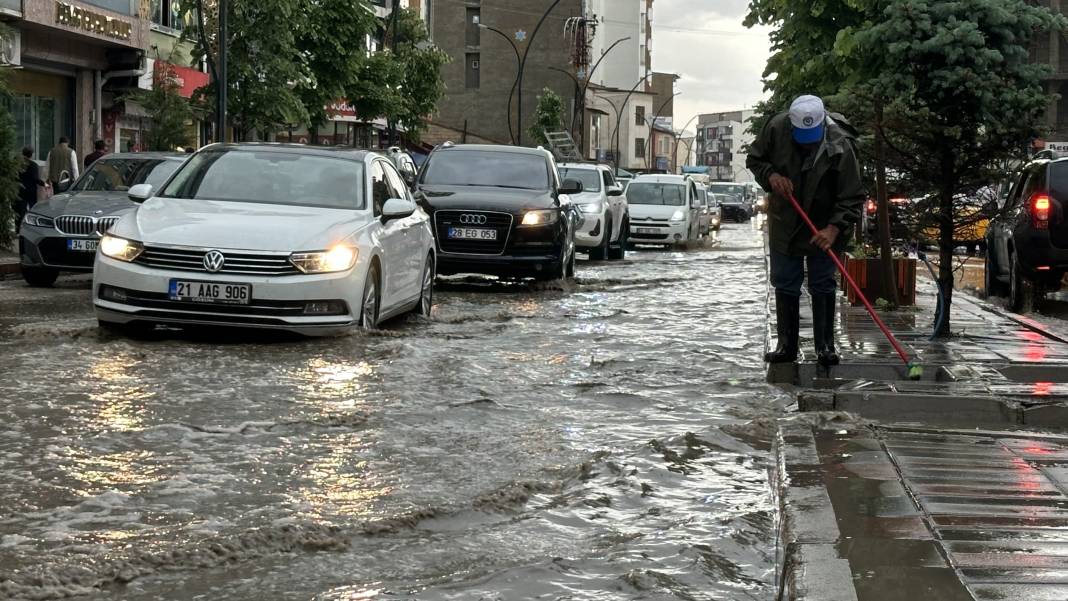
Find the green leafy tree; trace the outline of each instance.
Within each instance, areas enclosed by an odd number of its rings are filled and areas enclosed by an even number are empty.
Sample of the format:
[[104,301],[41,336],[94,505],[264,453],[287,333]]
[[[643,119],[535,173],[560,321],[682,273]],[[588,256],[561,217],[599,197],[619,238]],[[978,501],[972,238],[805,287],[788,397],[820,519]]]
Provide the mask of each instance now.
[[535,143],[541,145],[547,144],[546,131],[558,131],[563,128],[564,118],[564,106],[561,97],[547,86],[538,97],[538,101],[534,113],[534,121],[528,130],[528,134]]
[[15,217],[14,206],[20,190],[18,178],[24,164],[20,149],[16,147],[17,141],[14,120],[10,112],[10,93],[7,86],[6,74],[0,72],[0,247],[8,247],[14,242],[17,232],[18,224],[14,223]]
[[430,40],[426,24],[414,10],[404,9],[398,13],[387,31],[385,42],[395,67],[389,72],[392,76],[392,100],[382,113],[391,123],[405,127],[409,137],[416,140],[426,128],[427,118],[435,112],[438,103],[444,97],[446,89],[440,70],[451,60],[448,54],[434,45]]
[[173,67],[161,61],[156,61],[153,76],[153,90],[141,91],[130,95],[133,100],[144,107],[153,121],[153,125],[146,135],[147,150],[156,151],[169,151],[189,145],[192,139],[190,127],[195,115],[189,101],[181,95],[178,81]]

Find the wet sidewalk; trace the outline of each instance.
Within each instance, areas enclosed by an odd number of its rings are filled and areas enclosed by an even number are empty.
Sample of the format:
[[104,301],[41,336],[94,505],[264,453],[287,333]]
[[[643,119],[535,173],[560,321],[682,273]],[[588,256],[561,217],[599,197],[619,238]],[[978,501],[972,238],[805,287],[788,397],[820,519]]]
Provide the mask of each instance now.
[[829,601],[940,600],[1064,600],[1068,594],[1068,437],[1007,432],[912,429],[868,425],[812,414],[781,422],[776,479],[780,518],[778,563],[782,598]]
[[[925,372],[922,381],[908,381],[905,366],[862,307],[851,307],[842,297],[835,331],[843,365],[826,370],[815,365],[811,344],[811,311],[803,297],[801,333],[804,356],[798,364],[769,366],[768,380],[795,391],[802,411],[842,410],[875,420],[924,424],[1014,426],[1068,429],[1068,333],[1036,320],[1006,312],[996,305],[959,292],[954,298],[952,328],[955,336],[947,340],[929,340],[935,319],[934,284],[920,280],[917,306],[880,314],[912,357],[917,357]],[[769,318],[768,346],[774,345],[774,325]]]

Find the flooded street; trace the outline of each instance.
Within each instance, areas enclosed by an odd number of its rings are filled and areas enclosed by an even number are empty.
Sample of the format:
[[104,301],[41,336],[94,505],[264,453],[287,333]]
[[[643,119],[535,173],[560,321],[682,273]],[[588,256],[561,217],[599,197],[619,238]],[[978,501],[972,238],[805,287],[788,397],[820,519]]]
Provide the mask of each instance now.
[[87,279],[66,282],[57,290],[31,290],[12,280],[0,284],[0,582],[0,597],[11,600],[65,598],[222,600],[769,599],[774,595],[774,514],[767,481],[770,434],[764,418],[779,415],[789,397],[764,383],[762,364],[765,281],[761,236],[746,225],[731,225],[723,230],[720,247],[683,252],[638,251],[622,263],[580,263],[576,283],[565,290],[461,281],[440,284],[432,321],[392,322],[376,334],[309,340],[248,340],[214,332],[135,341],[98,333],[91,311]]

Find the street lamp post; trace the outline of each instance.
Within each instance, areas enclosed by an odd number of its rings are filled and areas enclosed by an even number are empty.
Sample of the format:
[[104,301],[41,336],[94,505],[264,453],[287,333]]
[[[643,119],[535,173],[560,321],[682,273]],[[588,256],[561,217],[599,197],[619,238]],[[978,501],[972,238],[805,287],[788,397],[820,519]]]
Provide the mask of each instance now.
[[499,29],[482,24],[479,24],[479,28],[490,31],[504,38],[509,44],[513,50],[516,60],[516,78],[513,83],[508,99],[507,114],[509,134],[512,145],[516,145],[516,135],[513,128],[512,104],[516,89],[519,84],[522,65],[522,61],[519,50],[512,38]]
[[[651,126],[655,127],[657,121],[658,121],[663,110],[667,105],[670,102],[676,97],[682,93],[677,91],[664,101],[656,110],[651,121]],[[649,166],[648,154],[648,149],[651,142],[652,135],[646,140],[646,167]]]
[[684,134],[687,127],[688,127],[701,115],[695,115],[681,127],[679,131],[680,133],[678,138],[676,138],[674,151],[673,152],[673,161],[677,167],[678,160],[677,155],[679,144],[682,134]]
[[527,57],[538,32],[551,12],[562,0],[554,0],[553,2],[543,14],[527,40],[526,45],[520,63],[517,81],[518,92],[517,113],[517,131],[518,145],[522,145],[523,127],[523,113],[522,109],[523,95],[523,76],[525,69]]
[[630,97],[636,92],[638,87],[644,83],[649,78],[651,74],[647,74],[638,80],[627,94],[622,104],[621,112],[617,115],[617,119],[613,137],[615,149],[615,168],[619,170],[619,164],[620,142],[619,138],[620,130],[623,114],[629,102]]
[[[581,103],[579,108],[580,130],[579,142],[580,146],[584,144],[585,138],[585,121],[586,95],[594,73],[608,54],[620,44],[631,39],[629,36],[615,41],[604,51],[585,76],[585,82],[581,89],[579,102]],[[574,132],[575,114],[572,114],[571,129]]]

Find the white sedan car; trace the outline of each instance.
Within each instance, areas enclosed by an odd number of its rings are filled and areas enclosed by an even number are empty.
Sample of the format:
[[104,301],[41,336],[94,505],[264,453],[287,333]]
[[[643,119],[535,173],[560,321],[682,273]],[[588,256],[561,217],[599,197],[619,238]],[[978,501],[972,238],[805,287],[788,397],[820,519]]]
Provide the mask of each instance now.
[[271,144],[209,145],[191,158],[157,191],[146,185],[132,186],[129,197],[142,205],[115,224],[101,240],[94,268],[93,297],[100,326],[121,329],[156,325],[216,325],[281,329],[309,335],[338,334],[357,327],[374,328],[380,321],[409,312],[428,316],[431,310],[436,261],[433,235],[427,215],[414,202],[401,176],[387,158],[374,152]]

